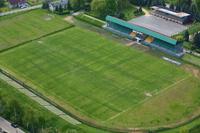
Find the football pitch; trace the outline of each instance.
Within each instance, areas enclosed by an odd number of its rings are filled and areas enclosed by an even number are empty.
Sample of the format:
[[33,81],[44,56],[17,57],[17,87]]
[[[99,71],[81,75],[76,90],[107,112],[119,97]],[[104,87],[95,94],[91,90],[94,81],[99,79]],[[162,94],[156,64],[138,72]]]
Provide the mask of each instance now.
[[0,33],[0,50],[7,49],[7,48],[15,46],[19,44],[45,35],[52,32],[63,29],[64,28],[70,27],[71,25],[65,22],[62,18],[62,17],[51,14],[43,10],[34,10],[32,11],[11,16],[0,17],[0,28],[1,26]]
[[[171,64],[159,58],[133,48],[128,47],[112,40],[110,40],[99,34],[79,27],[73,27],[65,21],[59,16],[49,14],[41,10],[36,10],[26,13],[0,20],[0,26],[3,26],[0,33],[0,50],[8,48],[44,35],[49,35],[32,41],[6,51],[0,52],[0,67],[6,70],[38,91],[67,110],[69,110],[75,114],[80,116],[108,126],[123,127],[147,127],[160,126],[170,124],[191,116],[194,111],[199,110],[200,100],[199,96],[200,92],[200,81],[184,70],[180,67]],[[55,33],[51,33],[64,28],[64,30]]]

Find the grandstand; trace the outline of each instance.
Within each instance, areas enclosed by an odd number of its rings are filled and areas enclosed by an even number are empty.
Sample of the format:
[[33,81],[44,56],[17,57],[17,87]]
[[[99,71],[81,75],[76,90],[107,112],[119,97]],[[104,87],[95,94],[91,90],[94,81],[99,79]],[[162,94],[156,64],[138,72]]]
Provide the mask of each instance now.
[[179,23],[173,22],[174,21],[169,21],[163,18],[152,15],[149,16],[142,16],[129,21],[128,22],[111,16],[107,16],[106,19],[107,23],[105,27],[105,29],[106,29],[114,33],[127,38],[132,39],[136,39],[138,43],[157,49],[163,52],[179,58],[183,56],[184,55],[182,46],[182,42],[180,42],[171,37],[187,29],[187,27]]
[[179,24],[185,24],[191,21],[190,20],[191,15],[187,13],[183,12],[176,12],[170,9],[168,9],[164,7],[163,7],[154,6],[150,8],[154,10],[150,13],[153,15],[167,20],[167,21],[171,21]]

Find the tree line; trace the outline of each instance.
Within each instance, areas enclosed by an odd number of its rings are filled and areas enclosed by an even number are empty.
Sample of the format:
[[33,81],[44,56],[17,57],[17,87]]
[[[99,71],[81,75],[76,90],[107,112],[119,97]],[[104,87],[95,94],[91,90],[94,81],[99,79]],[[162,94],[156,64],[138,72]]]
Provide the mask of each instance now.
[[[166,0],[69,0],[68,7],[67,9],[70,10],[76,11],[81,10],[92,11],[96,16],[101,18],[105,18],[106,15],[110,15],[118,17],[123,18],[124,14],[123,15],[123,10],[129,7],[131,4],[136,5],[139,7],[143,7],[160,6],[166,6]],[[182,11],[191,14],[194,20],[200,21],[200,0],[170,0],[169,5],[170,9],[176,11]],[[134,12],[137,14],[139,11],[139,14],[141,10],[138,9],[138,12]],[[60,12],[62,10],[61,8]]]
[[5,0],[0,0],[0,8],[5,6]]
[[[118,17],[123,16],[123,9],[125,9],[131,4],[136,5],[140,7],[144,7],[159,6],[166,6],[166,0],[70,0],[71,5],[72,9],[77,10],[83,9],[87,10],[91,10],[95,13],[102,18],[106,16],[107,15],[113,15]],[[169,3],[168,1],[170,9],[176,11],[182,11],[191,14],[194,20],[200,21],[200,0],[171,0]]]
[[20,104],[17,100],[9,100],[8,102],[6,98],[5,100],[1,94],[0,97],[0,116],[4,117],[5,119],[9,120],[23,128],[31,133],[56,133],[58,132],[56,128],[52,128],[49,123],[48,121],[52,121],[47,119],[44,116],[40,115],[31,108],[26,108]]
[[192,50],[196,50],[194,51],[200,52],[199,49],[200,51],[200,32],[197,32],[191,35],[190,35],[188,30],[186,30],[183,34],[183,35],[178,36],[179,39],[179,36],[182,41],[190,42],[190,46],[191,44],[190,49]]
[[[200,21],[200,0],[170,0],[169,4],[169,8],[172,10],[177,11],[181,11],[191,14],[194,20]],[[166,6],[166,0],[130,0],[130,2],[136,5],[141,6],[148,6],[146,7],[155,6]]]

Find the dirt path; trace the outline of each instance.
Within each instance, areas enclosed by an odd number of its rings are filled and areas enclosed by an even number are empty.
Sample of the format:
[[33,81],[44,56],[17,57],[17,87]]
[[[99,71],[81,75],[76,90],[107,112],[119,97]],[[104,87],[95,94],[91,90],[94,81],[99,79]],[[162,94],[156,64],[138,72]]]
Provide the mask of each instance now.
[[186,65],[183,66],[183,69],[190,73],[194,76],[200,79],[200,69],[191,65],[186,64]]
[[64,20],[70,23],[74,24],[73,16],[68,16],[64,18]]
[[144,8],[142,8],[142,10],[145,14],[145,16],[150,16],[150,15],[149,11]]

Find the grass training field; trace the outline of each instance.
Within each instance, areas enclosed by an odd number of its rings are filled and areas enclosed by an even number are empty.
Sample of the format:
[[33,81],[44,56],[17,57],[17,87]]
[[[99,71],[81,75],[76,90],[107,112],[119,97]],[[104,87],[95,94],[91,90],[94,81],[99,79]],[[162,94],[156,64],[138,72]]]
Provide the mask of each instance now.
[[[160,59],[128,47],[122,45],[107,39],[96,33],[79,28],[71,28],[58,33],[7,51],[0,54],[0,65],[14,74],[19,78],[30,84],[40,92],[53,100],[68,110],[71,107],[83,115],[108,125],[129,126],[150,126],[161,125],[172,122],[175,122],[181,118],[190,115],[193,110],[197,109],[200,102],[199,97],[193,94],[199,94],[200,83],[189,74],[185,72],[180,68]],[[171,93],[160,93],[165,96],[160,96],[159,92],[162,92],[173,89]],[[177,90],[179,93],[182,88],[184,94],[176,95]],[[168,99],[170,98],[177,100],[176,96],[181,103]],[[145,109],[144,107],[152,107],[150,111]],[[137,113],[137,110],[142,110],[144,113]],[[181,99],[181,95],[189,97]],[[184,105],[184,101],[189,103]],[[188,90],[189,87],[193,91]],[[188,107],[192,104],[191,108]],[[189,108],[190,110],[184,111]],[[174,116],[171,118],[167,117]]]
[[0,51],[7,48],[14,46],[32,39],[34,39],[50,33],[64,28],[70,27],[71,25],[65,22],[62,17],[54,15],[42,10],[36,10],[28,12],[19,14],[20,15],[14,15],[2,17],[0,19],[0,28],[1,26],[0,33]]

